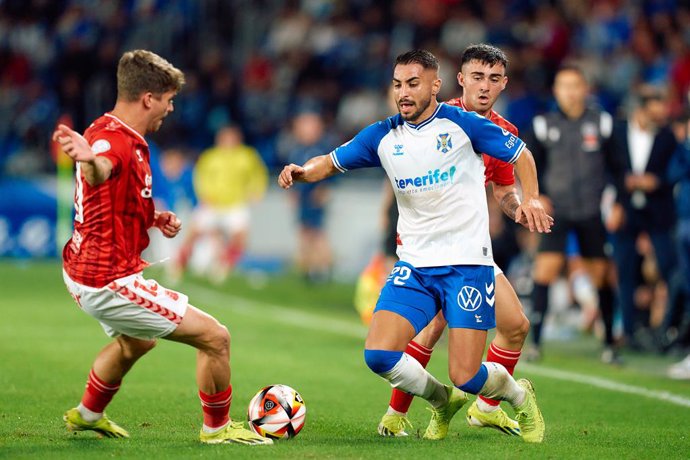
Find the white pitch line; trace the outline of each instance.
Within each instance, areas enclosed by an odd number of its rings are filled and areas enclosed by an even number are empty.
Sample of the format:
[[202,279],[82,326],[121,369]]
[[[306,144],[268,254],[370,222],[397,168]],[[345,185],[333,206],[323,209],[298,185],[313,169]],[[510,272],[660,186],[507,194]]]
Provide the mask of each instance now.
[[519,363],[520,369],[529,373],[549,378],[568,381],[572,381],[616,392],[632,394],[672,403],[676,405],[690,408],[690,398],[683,397],[669,392],[650,389],[622,383],[599,377],[583,374],[524,363]]
[[[191,298],[198,297],[211,304],[229,309],[239,314],[252,317],[258,317],[280,323],[323,332],[329,332],[352,338],[362,339],[366,336],[367,328],[362,325],[343,320],[331,318],[321,315],[266,302],[250,300],[237,296],[220,292],[196,284],[186,283],[194,293]],[[622,383],[599,377],[520,362],[520,369],[528,373],[552,379],[575,382],[620,393],[626,393],[667,402],[678,406],[690,408],[690,398],[670,393]]]

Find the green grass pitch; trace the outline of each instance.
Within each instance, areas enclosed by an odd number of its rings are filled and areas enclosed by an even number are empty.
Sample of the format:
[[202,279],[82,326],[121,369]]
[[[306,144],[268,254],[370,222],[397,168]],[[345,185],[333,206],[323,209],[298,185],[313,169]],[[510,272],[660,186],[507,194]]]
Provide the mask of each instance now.
[[[214,315],[232,331],[233,419],[244,420],[247,403],[256,391],[267,384],[282,383],[295,387],[303,396],[307,406],[306,426],[296,439],[272,446],[252,447],[230,445],[208,446],[198,443],[201,414],[194,378],[195,350],[183,345],[163,341],[137,364],[123,382],[122,389],[108,409],[109,416],[130,431],[130,440],[99,439],[92,433],[67,434],[61,418],[65,410],[78,404],[94,354],[109,341],[96,322],[78,309],[63,286],[58,262],[19,264],[7,261],[0,263],[0,458],[107,458],[253,458],[360,458],[364,459],[521,458],[673,459],[690,457],[690,382],[672,382],[663,376],[669,358],[629,355],[623,368],[608,367],[598,362],[598,344],[588,337],[567,343],[548,343],[542,365],[519,364],[516,375],[532,378],[547,425],[546,439],[542,445],[531,445],[491,430],[469,429],[464,420],[464,408],[453,421],[448,439],[438,442],[427,442],[418,436],[430,418],[423,401],[414,402],[409,415],[415,431],[409,438],[385,439],[376,435],[376,426],[388,403],[389,387],[365,367],[362,354],[365,331],[351,305],[352,285],[305,286],[297,277],[288,275],[270,280],[260,289],[250,280],[237,275],[222,287],[213,287],[199,280],[189,279],[176,288],[188,294],[192,303]],[[443,381],[447,381],[447,353],[444,345],[433,356],[429,369]]]

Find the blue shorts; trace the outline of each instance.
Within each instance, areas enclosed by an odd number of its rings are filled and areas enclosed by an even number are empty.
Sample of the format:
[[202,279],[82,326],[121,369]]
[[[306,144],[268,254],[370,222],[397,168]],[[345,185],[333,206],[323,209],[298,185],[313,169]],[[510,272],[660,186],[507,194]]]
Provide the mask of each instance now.
[[416,268],[405,262],[399,261],[395,265],[382,290],[374,311],[385,310],[395,312],[407,319],[418,333],[432,320],[439,310],[443,311],[449,328],[464,328],[480,330],[487,330],[495,327],[495,283],[493,266],[470,265],[466,266],[423,267]]

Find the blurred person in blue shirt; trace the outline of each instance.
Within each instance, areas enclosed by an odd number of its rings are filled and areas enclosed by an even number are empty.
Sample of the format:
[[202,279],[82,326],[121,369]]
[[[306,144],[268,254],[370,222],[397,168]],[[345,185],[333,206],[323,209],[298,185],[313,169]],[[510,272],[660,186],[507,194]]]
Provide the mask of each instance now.
[[[298,183],[294,188],[294,195],[297,206],[297,214],[299,225],[299,238],[297,258],[298,267],[307,281],[316,283],[328,281],[332,266],[332,250],[324,226],[327,205],[330,197],[331,180],[314,183]],[[327,135],[324,121],[321,116],[315,112],[305,111],[294,118],[290,137],[284,146],[284,153],[290,163],[302,164],[310,158],[323,152],[331,150],[335,144]]]

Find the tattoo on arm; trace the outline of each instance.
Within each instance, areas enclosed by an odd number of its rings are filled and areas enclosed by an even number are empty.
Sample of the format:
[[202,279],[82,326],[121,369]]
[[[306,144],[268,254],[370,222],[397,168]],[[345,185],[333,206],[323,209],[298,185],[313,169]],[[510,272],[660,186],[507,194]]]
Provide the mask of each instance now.
[[502,210],[511,220],[515,220],[516,210],[520,204],[520,200],[518,195],[514,192],[509,192],[504,195],[499,204]]

